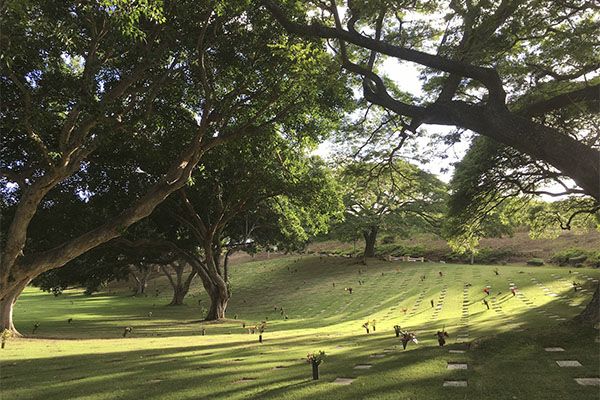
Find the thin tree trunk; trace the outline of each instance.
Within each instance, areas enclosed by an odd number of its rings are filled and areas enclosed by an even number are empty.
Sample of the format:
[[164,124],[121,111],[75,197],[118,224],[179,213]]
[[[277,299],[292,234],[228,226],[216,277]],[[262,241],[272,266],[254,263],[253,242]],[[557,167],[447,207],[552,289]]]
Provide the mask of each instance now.
[[[130,271],[130,275],[136,283],[136,289],[135,294],[136,296],[145,294],[145,289],[147,286],[147,282],[151,272],[151,268],[133,267]],[[135,270],[140,272],[139,276],[135,274]]]
[[227,284],[229,282],[228,275],[228,265],[229,257],[232,252],[232,250],[230,249],[228,249],[225,254],[224,258],[223,267],[224,280]]

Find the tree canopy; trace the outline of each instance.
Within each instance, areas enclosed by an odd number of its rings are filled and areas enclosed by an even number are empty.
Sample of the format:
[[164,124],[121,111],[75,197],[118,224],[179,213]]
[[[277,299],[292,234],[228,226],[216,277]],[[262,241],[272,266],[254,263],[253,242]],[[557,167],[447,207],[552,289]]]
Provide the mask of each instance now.
[[338,173],[344,191],[345,221],[336,229],[347,234],[363,236],[365,241],[364,257],[374,257],[376,239],[379,231],[387,231],[399,234],[405,234],[421,231],[438,231],[446,200],[446,186],[434,176],[407,162],[400,160],[382,165],[366,162],[352,162],[343,166]]

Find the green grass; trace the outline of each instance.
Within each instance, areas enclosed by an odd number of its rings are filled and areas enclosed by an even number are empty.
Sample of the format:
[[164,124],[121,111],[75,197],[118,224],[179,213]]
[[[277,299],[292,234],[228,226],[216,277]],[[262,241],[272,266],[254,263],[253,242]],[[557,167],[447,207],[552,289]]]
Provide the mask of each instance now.
[[[567,268],[499,266],[500,276],[495,275],[491,266],[374,262],[365,267],[345,258],[292,257],[234,265],[231,272],[234,295],[228,309],[229,320],[213,324],[201,324],[201,305],[208,305],[199,283],[182,307],[164,306],[170,299],[165,280],[157,279],[150,284],[147,297],[131,297],[123,287],[88,297],[77,291],[69,291],[58,297],[30,288],[23,294],[16,305],[16,327],[29,334],[34,323],[40,323],[35,339],[11,340],[0,354],[0,399],[9,399],[335,399],[598,399],[598,388],[578,386],[572,378],[599,376],[597,330],[578,327],[568,321],[589,301],[595,284],[582,276],[599,279],[599,270],[579,268],[572,275]],[[329,355],[320,368],[321,380],[313,382],[305,354],[322,349]],[[397,324],[416,332],[420,342],[403,351],[392,327]],[[242,322],[252,325],[269,318],[263,344],[241,327]],[[450,335],[447,347],[439,348],[433,334],[444,326]],[[467,388],[442,388],[444,380],[467,379]],[[491,311],[482,304],[483,286],[492,286]],[[582,368],[559,368],[554,360],[580,360]],[[468,370],[447,370],[448,361],[462,361],[468,364]],[[429,301],[437,302],[444,287],[446,291],[442,309],[436,314]],[[337,377],[356,377],[351,385],[341,386],[331,383]],[[376,332],[367,335],[361,325],[376,318]],[[575,293],[569,284],[573,279],[583,283],[587,291]],[[524,297],[512,297],[508,283],[515,283]],[[564,346],[565,353],[545,353],[546,346]],[[124,326],[134,327],[131,337],[121,338]],[[465,298],[469,316],[467,321],[460,319]],[[369,370],[352,369],[359,363],[373,364]],[[283,307],[289,319],[285,320],[273,307]],[[467,349],[464,354],[450,354],[448,349]],[[456,337],[467,332],[469,346]],[[464,283],[473,284],[463,298]],[[354,288],[352,296],[344,291],[345,286]],[[202,326],[208,331],[206,336],[199,335]],[[371,354],[385,354],[384,358],[372,358]],[[423,300],[415,309],[419,295]]]

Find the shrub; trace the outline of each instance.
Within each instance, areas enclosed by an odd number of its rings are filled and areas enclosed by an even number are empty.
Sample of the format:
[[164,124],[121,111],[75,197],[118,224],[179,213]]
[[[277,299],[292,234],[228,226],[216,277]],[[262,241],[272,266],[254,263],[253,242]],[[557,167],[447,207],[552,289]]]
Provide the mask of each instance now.
[[577,266],[588,265],[594,267],[600,267],[600,251],[591,251],[578,248],[570,248],[556,252],[555,252],[551,258],[551,262],[563,266],[568,265]]
[[575,248],[570,248],[568,249],[562,250],[554,253],[551,258],[550,261],[557,264],[562,266],[570,263],[570,259],[577,258],[584,256],[587,258],[586,250]]
[[538,258],[533,258],[527,261],[527,265],[537,266],[541,266],[544,265],[544,261],[542,259]]
[[393,244],[395,241],[395,236],[391,235],[386,235],[388,236],[384,236],[381,241],[381,244]]

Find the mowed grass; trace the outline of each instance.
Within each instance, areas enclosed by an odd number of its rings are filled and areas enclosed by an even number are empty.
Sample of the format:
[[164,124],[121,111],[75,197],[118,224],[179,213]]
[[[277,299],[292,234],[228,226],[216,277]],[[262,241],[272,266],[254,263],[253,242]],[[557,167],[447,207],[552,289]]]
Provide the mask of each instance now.
[[[167,307],[171,295],[163,278],[151,281],[147,297],[133,297],[122,287],[88,297],[74,290],[57,297],[30,287],[19,300],[15,311],[17,328],[29,335],[35,322],[40,324],[34,339],[11,340],[0,354],[0,399],[442,399],[598,399],[598,387],[578,385],[573,378],[600,376],[598,330],[576,326],[570,321],[590,299],[600,274],[598,270],[518,266],[498,266],[500,275],[495,275],[493,266],[373,261],[366,267],[346,258],[305,256],[246,263],[231,267],[233,296],[228,309],[229,320],[211,324],[201,323],[201,308],[208,304],[198,281],[185,306]],[[320,381],[312,381],[306,353],[321,350],[329,355],[320,368]],[[392,328],[397,324],[418,334],[419,344],[410,343],[404,351]],[[254,325],[262,320],[269,320],[262,345],[241,324]],[[447,346],[439,349],[434,333],[444,327],[450,335]],[[442,387],[444,380],[467,380],[468,387]],[[582,367],[560,368],[555,360],[578,360]],[[484,286],[491,285],[490,311],[482,303]],[[376,331],[367,335],[361,326],[365,321],[376,319]],[[448,370],[448,362],[467,363],[467,370]],[[338,377],[355,378],[351,385],[343,386],[332,383]],[[543,347],[564,347],[564,352],[547,353]],[[122,338],[124,326],[133,326],[131,337]],[[583,284],[584,291],[573,292],[573,280]],[[370,369],[354,369],[355,364],[372,364]],[[510,294],[510,283],[518,287],[518,296]],[[343,290],[352,286],[353,295]],[[466,350],[462,353],[452,353],[448,350]]]

